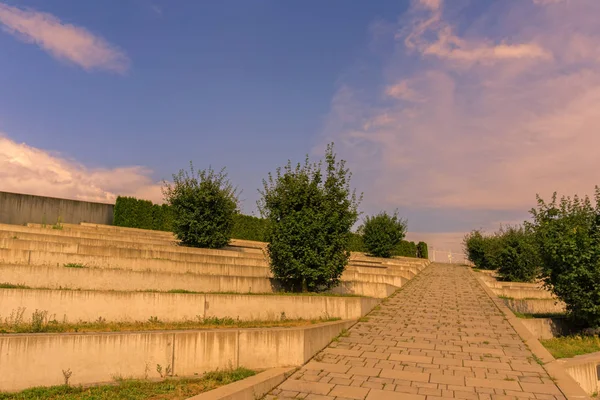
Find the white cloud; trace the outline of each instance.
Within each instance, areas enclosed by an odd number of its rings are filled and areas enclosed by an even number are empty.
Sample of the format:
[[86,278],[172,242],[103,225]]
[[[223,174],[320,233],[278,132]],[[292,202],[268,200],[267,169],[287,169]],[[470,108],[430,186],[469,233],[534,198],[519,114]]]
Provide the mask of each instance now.
[[21,9],[0,3],[0,25],[4,31],[9,33],[25,42],[35,44],[59,60],[65,60],[79,66],[88,71],[98,69],[111,71],[119,73],[123,73],[129,68],[130,62],[126,54],[100,37],[93,34],[84,28],[63,22],[51,14],[29,9]]
[[91,201],[106,202],[111,203],[115,201],[117,195],[129,195],[162,203],[161,185],[153,181],[150,177],[151,171],[145,168],[136,166],[107,169],[91,169],[55,154],[26,145],[17,143],[0,134],[0,190],[5,191]]
[[[383,69],[360,72],[380,75],[385,82],[375,94],[361,86],[361,80],[344,79],[342,89],[332,100],[331,111],[324,129],[325,140],[340,143],[339,151],[349,162],[361,191],[377,194],[365,198],[366,209],[404,207],[448,209],[511,210],[526,211],[535,205],[535,195],[549,196],[555,191],[566,195],[591,193],[595,184],[599,184],[600,114],[600,27],[596,24],[600,13],[600,1],[582,0],[568,3],[569,7],[536,7],[525,2],[500,2],[478,21],[460,29],[451,21],[446,21],[438,10],[428,11],[425,19],[413,10],[400,22],[411,27],[395,37],[405,39],[404,46],[393,46],[394,54],[383,54]],[[493,39],[487,35],[489,17],[495,20]],[[453,32],[461,30],[469,38],[459,37]]]

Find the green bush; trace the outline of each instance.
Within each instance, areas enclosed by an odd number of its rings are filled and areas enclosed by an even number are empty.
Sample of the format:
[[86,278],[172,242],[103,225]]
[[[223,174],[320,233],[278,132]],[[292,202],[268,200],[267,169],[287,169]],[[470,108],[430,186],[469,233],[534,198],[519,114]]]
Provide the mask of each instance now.
[[498,273],[503,280],[517,282],[534,282],[539,275],[540,271],[540,261],[536,244],[531,229],[522,227],[509,227],[500,231],[497,235],[501,240],[500,250],[497,257]]
[[483,235],[480,230],[475,230],[465,236],[463,240],[463,244],[468,260],[474,263],[477,268],[489,270],[493,270],[497,269],[498,265],[497,257],[501,246],[501,239],[496,235]]
[[172,211],[172,223],[173,231],[183,245],[194,247],[217,248],[223,247],[229,243],[234,228],[234,219],[238,209],[238,202],[236,190],[229,181],[224,169],[217,173],[210,168],[196,172],[190,163],[190,172],[180,170],[178,174],[173,174],[173,184],[165,183],[163,190],[166,200]]
[[303,165],[299,164],[294,168],[289,160],[284,168],[278,168],[274,177],[271,173],[263,183],[262,197],[258,204],[262,214],[268,221],[266,238],[269,243],[267,247],[274,276],[280,280],[286,289],[294,291],[321,291],[336,286],[349,260],[350,254],[348,250],[351,234],[350,230],[358,218],[357,206],[360,201],[350,189],[350,173],[343,161],[337,162],[333,149],[333,145],[329,145],[325,155],[325,171],[322,170],[323,163],[314,164],[308,161],[308,157]]
[[368,253],[377,257],[390,258],[393,254],[394,250],[401,242],[405,235],[407,226],[406,221],[399,218],[396,211],[392,216],[386,212],[382,212],[374,216],[367,216],[362,229],[363,233],[362,238]]
[[364,244],[363,238],[361,233],[357,233],[351,232],[349,241],[348,246],[348,251],[357,252],[365,252],[367,251]]
[[113,225],[118,226],[143,229],[166,230],[168,227],[163,222],[162,212],[157,213],[155,209],[163,209],[158,205],[153,205],[151,201],[137,199],[133,197],[128,197],[118,196],[114,208],[114,212]]
[[234,225],[232,234],[232,238],[238,239],[260,241],[266,241],[266,236],[267,222],[265,219],[247,215],[237,214],[234,218]]
[[416,258],[417,256],[417,246],[414,242],[402,240],[396,247],[393,252],[394,257],[395,256],[406,257],[412,257]]
[[593,205],[588,197],[562,198],[558,203],[555,193],[550,203],[546,203],[538,196],[537,208],[530,210],[534,221],[529,225],[535,234],[542,262],[542,272],[544,281],[558,298],[566,303],[567,311],[575,321],[585,327],[595,328],[600,327],[600,188],[596,187]]
[[428,247],[426,243],[421,241],[417,245],[417,257],[425,259],[427,259],[429,258],[428,253]]

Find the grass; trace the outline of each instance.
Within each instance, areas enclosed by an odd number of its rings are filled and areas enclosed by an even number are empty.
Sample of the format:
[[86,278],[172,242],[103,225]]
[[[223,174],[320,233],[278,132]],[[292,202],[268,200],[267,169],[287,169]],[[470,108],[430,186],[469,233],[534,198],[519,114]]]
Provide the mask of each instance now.
[[171,400],[182,400],[233,382],[255,375],[254,371],[241,367],[239,368],[220,371],[209,372],[198,378],[174,379],[167,379],[160,381],[136,380],[117,380],[117,385],[107,385],[88,387],[63,385],[59,386],[31,388],[18,393],[0,393],[0,400],[94,400],[98,399],[109,400],[127,399],[132,400],[152,399]]
[[[214,292],[192,291],[184,289],[173,289],[166,291],[155,290],[153,289],[128,291],[122,290],[109,290],[83,289],[77,288],[73,289],[66,287],[55,288],[45,287],[34,287],[18,284],[14,284],[7,282],[0,283],[0,288],[6,288],[11,289],[16,288],[21,289],[44,290],[71,290],[80,291],[84,290],[89,291],[116,292],[125,292],[129,293],[133,292],[150,293],[164,293],[187,294],[197,294],[230,295],[272,296],[302,296],[333,297],[367,297],[367,296],[352,294],[324,293],[319,293],[309,292],[305,293],[283,292],[268,292],[264,293],[244,292],[234,292],[228,291]],[[67,264],[64,264],[64,267],[71,268],[91,268],[82,264],[71,263]]]
[[85,332],[109,332],[132,331],[177,330],[245,328],[255,328],[296,327],[341,320],[339,318],[317,319],[310,320],[300,319],[287,319],[282,315],[281,320],[258,320],[244,321],[227,317],[223,318],[212,317],[203,319],[199,316],[194,320],[167,322],[161,321],[153,315],[146,321],[122,322],[111,322],[101,318],[93,322],[79,322],[75,323],[61,322],[48,316],[46,311],[37,310],[33,314],[30,322],[24,321],[23,316],[25,310],[22,308],[12,312],[5,320],[0,319],[0,334],[29,333],[62,333]]
[[513,311],[514,315],[519,318],[525,319],[544,318],[559,318],[564,317],[567,315],[564,313],[522,313]]
[[88,267],[84,265],[79,263],[69,263],[62,265],[67,268],[86,268]]
[[600,338],[596,336],[565,336],[540,341],[555,358],[570,358],[578,355],[587,354],[600,351]]

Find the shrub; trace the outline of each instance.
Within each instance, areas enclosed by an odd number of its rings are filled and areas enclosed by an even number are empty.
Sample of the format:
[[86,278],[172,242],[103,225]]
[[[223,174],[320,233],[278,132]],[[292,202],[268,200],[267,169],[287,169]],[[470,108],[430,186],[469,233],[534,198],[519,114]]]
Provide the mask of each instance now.
[[562,198],[558,203],[555,194],[549,204],[539,197],[537,207],[531,210],[533,221],[530,226],[534,231],[542,262],[542,272],[544,281],[556,296],[566,303],[567,311],[575,321],[585,327],[595,328],[600,326],[600,188],[596,187],[593,205],[588,197]]
[[417,245],[417,257],[425,259],[427,259],[429,258],[428,253],[428,247],[426,243],[421,241]]
[[116,226],[169,231],[171,229],[170,216],[170,211],[167,205],[154,205],[151,201],[138,199],[131,197],[118,196],[116,202],[114,209],[114,213],[113,224]]
[[465,252],[469,261],[473,262],[477,268],[489,270],[497,269],[498,265],[497,257],[501,246],[500,239],[497,235],[491,235],[485,236],[479,230],[475,230],[465,236],[463,240],[463,244]]
[[414,242],[402,240],[395,248],[393,252],[394,256],[406,257],[410,257],[417,258],[417,246]]
[[405,236],[406,228],[406,221],[399,218],[396,212],[392,215],[382,212],[372,217],[367,216],[362,229],[364,245],[368,252],[372,255],[378,257],[390,258],[393,254],[394,250]]
[[237,214],[234,218],[234,226],[232,234],[232,237],[238,239],[261,241],[265,241],[266,235],[267,222],[265,219],[247,215]]
[[337,162],[332,143],[327,149],[325,156],[325,171],[321,170],[324,162],[310,163],[307,156],[305,163],[293,167],[290,160],[284,168],[278,168],[274,177],[271,173],[263,183],[262,197],[258,204],[262,214],[268,221],[266,238],[269,243],[267,248],[270,256],[272,272],[287,289],[297,291],[322,291],[336,285],[349,260],[350,254],[348,250],[351,228],[358,218],[357,206],[360,201],[350,189],[350,181],[351,175],[344,161]]
[[180,170],[178,174],[173,174],[173,184],[165,182],[163,188],[163,194],[173,213],[172,218],[172,226],[174,232],[183,245],[194,247],[220,248],[228,244],[231,238],[234,224],[234,217],[237,213],[238,207],[238,202],[236,190],[229,181],[224,169],[217,173],[210,168],[196,172],[190,162],[190,172]]
[[348,250],[354,252],[365,252],[367,251],[364,244],[363,238],[361,233],[359,233],[351,232],[349,241],[348,246]]
[[497,256],[498,272],[500,276],[503,280],[517,282],[534,282],[539,275],[540,271],[540,261],[536,244],[531,229],[522,227],[509,227],[499,232],[498,236],[501,243],[499,252]]

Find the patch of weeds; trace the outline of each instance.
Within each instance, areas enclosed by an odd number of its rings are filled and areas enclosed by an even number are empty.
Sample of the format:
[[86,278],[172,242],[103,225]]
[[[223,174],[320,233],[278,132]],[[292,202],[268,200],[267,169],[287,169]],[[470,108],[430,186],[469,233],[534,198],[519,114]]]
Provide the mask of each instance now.
[[[233,368],[208,372],[200,377],[180,379],[176,378],[169,378],[159,381],[155,381],[128,379],[118,379],[116,385],[105,385],[88,387],[63,385],[50,387],[40,387],[28,389],[17,393],[0,393],[0,400],[55,400],[59,399],[78,400],[88,400],[92,399],[115,400],[127,399],[132,400],[158,399],[169,400],[182,400],[216,388],[225,385],[253,376],[257,373],[244,367]],[[67,381],[65,373],[70,374],[70,369],[62,372]]]
[[25,285],[19,284],[13,284],[6,282],[4,283],[0,283],[0,289],[31,289],[31,287]]
[[369,318],[367,317],[362,317],[358,319],[358,322],[369,322]]
[[83,264],[77,263],[67,263],[63,265],[63,267],[70,268],[89,268]]
[[513,311],[514,315],[518,318],[524,319],[545,318],[558,318],[563,317],[567,314],[563,313],[525,313],[515,312]]
[[556,358],[570,358],[578,355],[587,354],[600,351],[600,338],[597,336],[565,336],[540,341],[545,348]]

